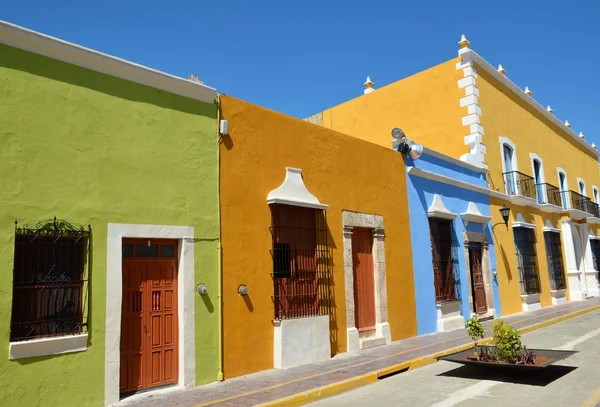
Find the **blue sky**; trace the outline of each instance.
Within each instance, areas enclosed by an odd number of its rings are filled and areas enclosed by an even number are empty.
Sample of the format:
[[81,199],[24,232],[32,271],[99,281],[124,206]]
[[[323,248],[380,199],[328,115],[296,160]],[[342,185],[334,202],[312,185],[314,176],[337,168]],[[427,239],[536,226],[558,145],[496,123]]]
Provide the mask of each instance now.
[[193,74],[219,91],[298,117],[304,117],[362,94],[364,78],[369,74],[377,88],[456,56],[460,34],[467,34],[473,49],[494,65],[502,63],[511,79],[522,88],[527,84],[540,104],[552,106],[557,117],[569,120],[577,132],[582,131],[588,140],[600,145],[600,99],[600,3],[589,1],[530,0],[526,1],[404,1],[306,0],[202,1],[106,0],[95,2],[69,1],[5,0],[0,11],[1,19],[183,77]]

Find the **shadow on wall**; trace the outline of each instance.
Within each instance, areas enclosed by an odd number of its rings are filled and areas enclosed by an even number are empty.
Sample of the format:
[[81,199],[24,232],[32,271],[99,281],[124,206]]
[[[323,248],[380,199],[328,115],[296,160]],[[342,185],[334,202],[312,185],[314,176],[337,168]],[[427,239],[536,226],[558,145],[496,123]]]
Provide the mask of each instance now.
[[80,67],[37,54],[0,44],[0,52],[5,58],[0,59],[0,67],[21,71],[37,76],[92,90],[122,99],[152,104],[158,107],[177,110],[188,114],[199,115],[216,119],[216,108],[212,105],[182,96],[174,95],[164,91]]
[[500,251],[504,268],[505,269],[508,280],[512,282],[513,278],[509,261],[503,246],[500,246]]
[[[327,271],[326,276],[319,283],[321,298],[321,302],[320,306],[324,307],[327,311],[329,315],[330,344],[331,352],[331,357],[339,353],[339,329],[337,317],[337,307],[335,295],[335,264],[333,254],[334,249],[337,249],[335,242],[328,223],[325,220],[326,230],[325,234],[326,242],[319,242],[319,244],[323,244],[326,249],[325,256],[319,258],[317,266],[320,268],[322,265]],[[327,215],[323,214],[324,218]]]

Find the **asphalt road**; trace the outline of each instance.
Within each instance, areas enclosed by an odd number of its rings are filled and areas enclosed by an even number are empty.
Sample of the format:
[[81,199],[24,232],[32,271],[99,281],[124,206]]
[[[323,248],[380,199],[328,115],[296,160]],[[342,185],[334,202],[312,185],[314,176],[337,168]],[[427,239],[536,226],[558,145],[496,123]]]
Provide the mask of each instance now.
[[313,407],[346,407],[351,406],[392,407],[484,407],[488,406],[569,407],[596,406],[600,401],[600,312],[594,312],[522,336],[522,343],[529,348],[541,348],[574,350],[578,353],[545,369],[528,374],[490,375],[480,369],[443,361],[416,370],[402,373],[383,379],[376,383],[310,404]]

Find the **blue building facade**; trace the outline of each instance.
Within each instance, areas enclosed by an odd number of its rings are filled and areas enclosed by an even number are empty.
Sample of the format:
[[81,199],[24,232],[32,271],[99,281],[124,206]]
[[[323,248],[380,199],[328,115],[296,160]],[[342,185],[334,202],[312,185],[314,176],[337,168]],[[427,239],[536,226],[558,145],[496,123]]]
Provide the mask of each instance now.
[[495,274],[496,260],[493,241],[488,189],[484,171],[461,161],[444,155],[425,147],[423,153],[416,161],[406,156],[408,192],[418,330],[418,335],[463,328],[466,320],[476,313],[481,319],[497,317],[501,314],[498,284]]

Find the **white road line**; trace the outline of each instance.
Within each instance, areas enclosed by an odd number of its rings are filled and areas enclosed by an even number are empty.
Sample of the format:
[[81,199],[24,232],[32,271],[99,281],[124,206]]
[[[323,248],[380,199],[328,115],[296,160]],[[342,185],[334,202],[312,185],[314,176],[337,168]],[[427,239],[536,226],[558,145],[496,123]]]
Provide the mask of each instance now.
[[446,399],[431,406],[432,407],[451,407],[456,405],[464,401],[483,395],[487,390],[496,385],[500,382],[489,381],[485,380],[454,393],[453,395]]
[[[452,407],[464,401],[475,398],[482,395],[485,395],[485,392],[494,386],[499,384],[502,382],[489,381],[485,380],[473,385],[465,388],[454,393],[448,398],[433,405],[430,407]],[[600,328],[584,335],[561,346],[554,349],[567,350],[572,350],[577,345],[600,334]]]
[[582,336],[563,345],[555,349],[564,350],[570,350],[574,349],[575,346],[595,336],[600,335],[600,329],[597,329]]

